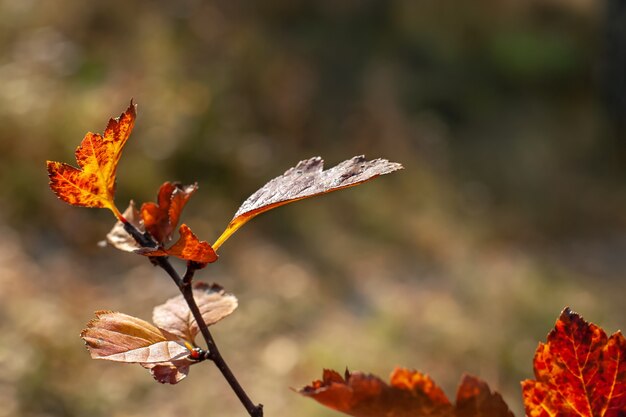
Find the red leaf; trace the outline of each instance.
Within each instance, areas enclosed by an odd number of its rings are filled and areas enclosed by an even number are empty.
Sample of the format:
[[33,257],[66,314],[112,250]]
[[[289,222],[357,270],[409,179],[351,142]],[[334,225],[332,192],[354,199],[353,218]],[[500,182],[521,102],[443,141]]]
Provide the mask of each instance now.
[[159,188],[158,199],[158,204],[150,202],[142,204],[141,213],[145,228],[155,239],[159,243],[164,243],[170,240],[172,232],[177,225],[182,211],[188,200],[198,188],[197,184],[183,186],[179,183],[174,183],[166,182]]
[[549,333],[546,344],[540,343],[534,358],[535,380],[527,380],[522,383],[524,401],[527,415],[531,417],[563,417],[567,416],[594,417],[621,417],[626,415],[626,340],[619,331],[608,337],[602,329],[594,324],[587,322],[579,315],[567,308],[561,314],[554,329]]
[[218,257],[211,245],[204,241],[199,241],[188,226],[184,224],[179,228],[180,238],[173,246],[168,249],[159,249],[155,250],[147,248],[144,248],[136,252],[148,256],[175,256],[185,260],[203,264],[211,263],[216,261]]
[[328,170],[323,171],[323,160],[319,157],[301,161],[295,167],[288,170],[282,175],[271,180],[247,199],[241,206],[225,230],[212,246],[216,250],[234,233],[244,224],[259,214],[286,204],[307,198],[354,186],[370,180],[381,175],[387,174],[403,168],[401,164],[390,162],[384,159],[377,159],[368,161],[362,156],[356,156]]
[[355,417],[378,417],[382,416],[405,417],[479,417],[483,416],[496,417],[514,417],[499,394],[490,392],[488,385],[474,377],[465,376],[458,391],[456,407],[452,405],[442,391],[429,376],[416,371],[398,368],[392,373],[389,386],[378,377],[358,372],[351,373],[346,371],[345,379],[335,371],[325,370],[321,381],[316,381],[299,391],[303,395],[310,397],[328,407]]

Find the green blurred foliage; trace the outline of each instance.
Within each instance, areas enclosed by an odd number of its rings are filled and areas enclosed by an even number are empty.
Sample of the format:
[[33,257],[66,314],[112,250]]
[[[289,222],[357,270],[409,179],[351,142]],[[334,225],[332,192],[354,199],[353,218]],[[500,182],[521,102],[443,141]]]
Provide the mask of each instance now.
[[603,2],[584,0],[439,2],[414,0],[217,2],[195,0],[108,2],[1,0],[0,7],[0,223],[4,238],[0,243],[0,416],[37,416],[244,415],[244,411],[212,366],[194,366],[189,379],[174,387],[157,385],[142,368],[91,361],[77,335],[96,309],[114,309],[149,319],[152,307],[176,293],[166,277],[140,258],[95,246],[114,222],[108,212],[73,208],[59,202],[47,188],[44,160],[73,161],[73,151],[86,131],[102,131],[108,118],[120,114],[132,96],[139,106],[138,122],[119,166],[117,205],[154,199],[159,185],[166,180],[199,181],[200,189],[188,205],[183,219],[205,241],[217,237],[242,201],[259,186],[302,159],[321,154],[330,166],[358,153],[402,162],[407,169],[363,186],[273,211],[245,226],[220,251],[221,259],[197,277],[218,282],[240,297],[240,310],[214,328],[223,352],[254,400],[265,403],[267,415],[330,416],[335,414],[288,391],[320,376],[322,368],[365,370],[384,376],[397,364],[430,373],[452,397],[462,372],[477,374],[502,393],[518,416],[522,414],[519,380],[532,376],[532,354],[566,304],[611,332],[624,325],[623,295],[626,288],[626,218],[624,112],[610,97],[620,96],[619,58],[611,46],[615,13],[606,12]]

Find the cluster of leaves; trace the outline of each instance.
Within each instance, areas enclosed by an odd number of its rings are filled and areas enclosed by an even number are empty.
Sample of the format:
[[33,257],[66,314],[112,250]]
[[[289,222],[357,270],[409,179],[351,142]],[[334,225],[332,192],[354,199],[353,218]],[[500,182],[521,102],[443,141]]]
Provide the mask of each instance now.
[[301,394],[311,397],[328,407],[356,417],[394,416],[401,417],[417,416],[468,417],[486,415],[496,417],[513,417],[499,394],[491,392],[487,384],[472,376],[464,376],[457,393],[456,405],[452,405],[444,393],[429,376],[414,370],[397,368],[391,373],[389,385],[376,376],[359,372],[350,372],[346,369],[344,377],[332,370],[324,370],[322,380],[313,381],[312,385],[299,390]]
[[[244,202],[224,231],[212,245],[198,239],[186,224],[180,225],[178,241],[171,243],[183,209],[199,186],[165,182],[159,189],[156,203],[148,202],[137,209],[132,201],[122,214],[114,203],[116,170],[123,148],[132,130],[136,116],[136,106],[132,103],[119,118],[110,120],[103,134],[88,133],[75,152],[79,168],[57,162],[48,162],[50,185],[59,198],[71,205],[111,209],[117,220],[106,240],[117,249],[149,257],[156,264],[164,268],[179,287],[181,294],[154,308],[153,324],[119,312],[98,311],[81,334],[93,358],[128,363],[137,363],[148,369],[158,382],[174,384],[185,378],[191,366],[207,359],[214,360],[252,416],[262,416],[262,407],[252,405],[222,360],[207,327],[229,315],[237,308],[237,299],[216,284],[192,283],[194,272],[219,259],[215,251],[234,233],[249,220],[264,212],[288,203],[360,184],[378,176],[401,169],[402,165],[382,159],[368,161],[362,156],[349,159],[330,169],[324,171],[322,158],[316,157],[302,161],[258,190]],[[586,322],[577,314],[566,308],[560,316],[546,343],[540,343],[534,358],[535,380],[522,381],[524,403],[528,417],[626,417],[626,341],[619,331],[609,337],[600,327]],[[326,369],[321,378],[298,392],[331,408],[356,417],[392,416],[473,417],[485,416],[513,417],[501,396],[476,377],[463,376],[454,405],[429,376],[413,370],[398,368],[391,374],[389,385],[375,375],[346,371],[344,375]],[[170,255],[187,261],[187,271],[181,279],[166,260]],[[207,344],[206,351],[196,345],[195,338],[201,331]]]
[[[95,319],[91,320],[81,334],[94,359],[101,359],[129,363],[138,363],[149,370],[158,382],[175,384],[187,376],[189,367],[200,360],[194,338],[199,332],[199,326],[192,315],[183,296],[179,295],[154,308],[153,315],[154,325],[143,320],[122,313],[109,311],[97,311]],[[221,286],[196,283],[193,290],[194,297],[201,312],[205,325],[212,325],[233,312],[237,307],[237,300],[233,295],[225,293]]]
[[[619,331],[608,337],[601,327],[585,321],[580,315],[566,308],[557,320],[555,328],[548,334],[547,343],[540,343],[534,357],[535,380],[522,381],[523,398],[527,417],[626,417],[626,339]],[[325,370],[322,378],[299,390],[301,394],[314,399],[326,406],[356,417],[392,416],[397,417],[421,416],[436,417],[513,417],[500,395],[491,391],[486,383],[473,376],[464,376],[458,389],[456,402],[453,406],[441,389],[435,384],[429,376],[416,371],[398,368],[392,372],[389,385],[374,375],[346,371],[344,377],[334,371]]]
[[[132,201],[122,215],[114,203],[116,179],[116,170],[123,149],[132,131],[136,116],[136,106],[132,101],[127,110],[118,118],[109,121],[103,135],[88,132],[75,152],[78,168],[65,163],[48,161],[47,166],[51,188],[61,200],[75,206],[110,209],[119,221],[107,237],[108,241],[118,249],[134,252],[151,257],[174,256],[203,265],[218,260],[215,252],[230,236],[251,219],[264,212],[292,202],[357,185],[403,168],[400,164],[381,159],[367,160],[362,156],[357,156],[345,161],[330,169],[324,171],[322,158],[315,157],[302,161],[265,185],[248,198],[241,206],[225,230],[212,245],[199,241],[188,226],[184,224],[179,229],[180,239],[168,248],[164,247],[170,240],[185,205],[197,189],[197,184],[183,186],[178,183],[165,182],[158,191],[157,203],[145,203],[138,211]],[[144,235],[145,240],[139,243],[128,229],[130,224]]]
[[[164,383],[177,383],[187,375],[190,365],[208,358],[212,359],[221,370],[227,368],[220,355],[207,327],[233,312],[237,305],[237,299],[216,285],[198,284],[190,291],[194,272],[217,260],[216,250],[242,226],[257,215],[285,204],[360,184],[377,177],[403,168],[400,164],[381,159],[367,160],[362,156],[353,157],[328,170],[323,170],[323,161],[319,156],[304,160],[280,176],[267,183],[244,202],[226,228],[213,245],[199,240],[186,224],[180,225],[178,240],[171,245],[172,235],[179,222],[183,208],[198,188],[197,184],[185,185],[166,181],[159,189],[156,202],[144,203],[138,210],[132,200],[123,214],[115,205],[116,170],[123,149],[132,131],[136,117],[136,106],[132,101],[126,111],[117,119],[110,119],[102,135],[88,132],[75,152],[78,168],[65,163],[48,161],[47,166],[51,188],[60,199],[74,206],[106,208],[112,211],[117,220],[106,240],[117,249],[150,257],[154,263],[164,268],[180,288],[182,295],[154,309],[153,325],[143,320],[120,313],[108,311],[96,311],[96,317],[81,334],[93,358],[139,364],[148,369],[157,380]],[[166,260],[168,256],[174,256],[187,261],[187,271],[182,279]],[[208,347],[205,352],[195,344],[195,337],[200,330],[203,334]],[[231,378],[230,371],[226,371],[225,376]],[[231,379],[231,385],[239,385]]]
[[[197,189],[197,184],[184,186],[178,183],[165,182],[159,189],[157,203],[149,202],[142,205],[139,211],[132,200],[123,214],[126,223],[119,219],[107,235],[107,241],[116,248],[125,251],[152,257],[163,256],[173,256],[196,263],[202,266],[216,261],[218,257],[213,247],[206,242],[200,241],[186,224],[182,224],[179,229],[179,240],[168,248],[164,248],[172,239],[172,232],[177,225],[182,210],[191,196]],[[126,230],[128,222],[143,234],[145,241],[141,244]]]

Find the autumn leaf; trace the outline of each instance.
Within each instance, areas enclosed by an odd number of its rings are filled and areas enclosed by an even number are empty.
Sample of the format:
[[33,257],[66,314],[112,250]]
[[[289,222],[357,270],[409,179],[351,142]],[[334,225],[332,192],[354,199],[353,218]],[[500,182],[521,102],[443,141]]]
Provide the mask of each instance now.
[[[152,241],[155,246],[147,247],[142,247],[135,240],[125,229],[125,224],[118,220],[106,237],[106,242],[118,249],[124,251],[137,253],[141,255],[154,257],[157,256],[175,256],[188,261],[192,261],[201,265],[217,261],[218,256],[209,244],[203,241],[199,241],[188,226],[183,224],[179,229],[180,236],[179,240],[168,249],[163,247],[158,247],[156,242]],[[142,235],[145,231],[144,222],[141,218],[132,201],[123,214],[127,221],[133,225]]]
[[205,264],[215,262],[218,257],[211,245],[204,241],[199,240],[187,225],[183,224],[179,229],[180,239],[168,249],[161,249],[143,248],[135,252],[148,256],[175,256],[185,260],[195,262],[199,264]]
[[[193,344],[195,338],[199,331],[198,325],[192,315],[183,296],[180,295],[168,300],[163,304],[154,308],[153,313],[153,321],[156,325],[174,335]],[[233,312],[238,306],[237,298],[234,295],[226,293],[222,287],[216,284],[209,285],[201,282],[194,283],[193,294],[204,321],[208,326],[216,323]]]
[[136,105],[131,101],[129,108],[116,119],[110,119],[103,135],[88,132],[75,152],[76,158],[79,168],[74,167],[66,163],[47,161],[47,167],[50,180],[50,187],[60,199],[72,205],[85,207],[106,208],[111,209],[118,219],[124,219],[114,203],[116,170],[124,146],[130,135],[133,128],[136,116]]
[[249,220],[262,213],[280,206],[296,201],[357,185],[370,180],[381,175],[387,174],[403,168],[401,164],[390,162],[384,159],[376,159],[368,161],[362,156],[356,156],[328,170],[323,170],[323,160],[319,157],[315,157],[301,161],[294,167],[289,169],[282,175],[270,181],[248,198],[241,206],[225,230],[212,246],[216,251],[227,239]]
[[87,347],[91,354],[92,358],[131,363],[156,363],[167,362],[188,356],[189,350],[184,343],[179,342],[179,338],[145,321],[122,313],[107,311],[96,311],[96,318],[87,323],[87,328],[81,332],[81,336],[86,343]]
[[[198,362],[192,359],[191,351],[196,347],[194,340],[199,330],[183,297],[179,295],[154,308],[154,325],[138,318],[121,313],[108,311],[97,311],[95,319],[91,320],[80,334],[93,358],[129,363],[138,363],[149,371],[158,382],[173,384],[178,383],[187,376],[190,366]],[[227,293],[219,286],[215,284],[195,283],[193,290],[194,297],[206,324],[211,325],[232,313],[237,308],[237,300],[235,296]]]
[[473,376],[465,375],[458,389],[456,401],[455,412],[455,417],[488,417],[492,416],[513,417],[513,413],[509,409],[500,394],[491,391],[487,384],[483,381]]
[[456,405],[453,406],[443,392],[428,375],[412,370],[397,368],[392,372],[389,385],[376,376],[359,372],[346,372],[344,377],[332,370],[324,370],[323,378],[300,390],[300,394],[310,397],[330,408],[355,417],[378,417],[382,416],[405,417],[480,417],[484,416],[495,417],[514,417],[499,394],[491,392],[487,384],[474,377],[468,376],[464,377],[458,390]]
[[179,183],[175,183],[165,182],[160,188],[157,199],[157,203],[150,202],[142,204],[141,211],[141,215],[145,229],[154,237],[157,242],[164,243],[171,239],[171,235],[178,223],[182,211],[188,200],[198,188],[197,184],[188,185],[184,186]]
[[586,322],[580,315],[566,308],[557,320],[555,328],[548,334],[547,343],[540,343],[535,353],[534,362],[535,380],[527,380],[522,382],[523,395],[526,412],[529,417],[622,417],[626,415],[626,339],[619,331],[608,337],[603,329],[594,324]]
[[191,345],[186,344],[176,336],[145,321],[122,313],[107,311],[96,311],[96,318],[90,321],[85,329],[81,332],[81,336],[85,342],[92,358],[129,363],[138,363],[149,371],[156,380],[162,383],[176,384],[186,377],[189,371],[189,366],[197,362],[189,359]]
[[140,212],[136,209],[132,200],[124,213],[125,220],[132,225],[141,233],[149,232],[148,241],[153,245],[146,247],[141,247],[127,231],[123,222],[118,220],[106,237],[108,243],[120,250],[137,253],[146,256],[175,256],[185,260],[195,262],[201,265],[217,261],[217,255],[209,243],[199,240],[187,225],[183,224],[179,229],[180,239],[169,248],[163,247],[164,241],[170,241],[172,228],[178,223],[180,215],[186,203],[197,188],[197,184],[183,186],[178,183],[165,182],[160,188],[158,195],[159,204],[151,203],[144,203]]

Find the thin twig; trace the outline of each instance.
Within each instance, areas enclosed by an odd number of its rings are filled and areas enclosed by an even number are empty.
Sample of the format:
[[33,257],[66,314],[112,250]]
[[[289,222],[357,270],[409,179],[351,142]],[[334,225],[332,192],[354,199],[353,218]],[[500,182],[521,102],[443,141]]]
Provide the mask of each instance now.
[[263,417],[263,406],[254,404],[236,378],[223,358],[205,322],[193,296],[193,291],[191,282],[196,269],[193,265],[188,264],[187,270],[182,280],[183,284],[180,289],[197,323],[207,345],[208,354],[207,359],[212,360],[216,366],[220,371],[250,415],[254,417]]
[[[163,269],[172,279],[179,289],[195,319],[206,343],[207,347],[207,353],[206,358],[212,361],[220,371],[235,393],[251,417],[263,417],[263,404],[254,404],[238,381],[221,355],[217,346],[205,322],[194,298],[192,284],[194,274],[197,269],[197,265],[192,262],[188,262],[187,269],[182,279],[173,267],[167,257],[160,256],[150,258],[153,263]],[[155,243],[148,234],[143,234],[133,225],[129,223],[124,223],[124,229],[143,247],[156,247]]]
[[147,232],[141,233],[134,225],[127,221],[127,222],[123,223],[124,230],[131,235],[140,246],[146,248],[156,248],[157,244],[151,237]]

